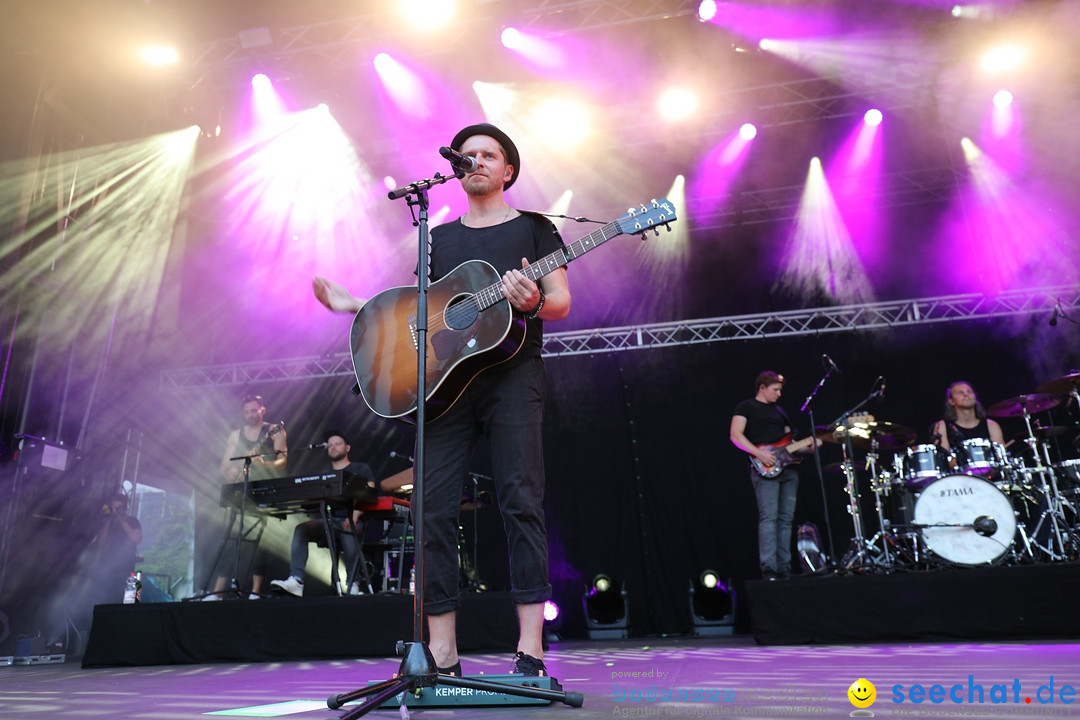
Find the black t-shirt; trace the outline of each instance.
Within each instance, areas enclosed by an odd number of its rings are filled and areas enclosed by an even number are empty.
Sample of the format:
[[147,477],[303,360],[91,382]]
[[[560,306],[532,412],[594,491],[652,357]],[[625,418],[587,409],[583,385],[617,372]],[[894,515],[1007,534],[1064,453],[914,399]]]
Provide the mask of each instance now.
[[[511,269],[521,269],[521,259],[526,258],[532,263],[562,248],[562,240],[553,224],[542,216],[523,211],[519,216],[500,224],[485,228],[471,228],[464,225],[459,220],[435,227],[431,232],[431,266],[430,279],[434,282],[444,277],[464,262],[481,259],[493,266],[498,275],[492,277],[492,284],[497,283],[502,274]],[[542,347],[543,322],[537,318],[528,321],[525,341],[521,350],[510,360],[495,367],[502,371],[540,355]]]
[[774,443],[783,439],[789,433],[785,430],[791,426],[790,422],[783,410],[776,404],[763,403],[754,398],[750,398],[739,403],[732,414],[748,418],[744,434],[748,440],[757,445]]
[[983,417],[974,428],[964,428],[953,422],[946,421],[946,429],[949,434],[950,446],[966,440],[981,438],[990,440],[989,426],[987,419]]

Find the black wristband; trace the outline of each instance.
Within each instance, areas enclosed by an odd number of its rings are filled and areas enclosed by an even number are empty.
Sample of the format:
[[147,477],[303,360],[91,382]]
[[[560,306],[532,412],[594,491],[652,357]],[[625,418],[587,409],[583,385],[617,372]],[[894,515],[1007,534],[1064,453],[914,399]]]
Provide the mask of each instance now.
[[526,314],[526,319],[533,319],[537,318],[544,305],[545,301],[545,296],[543,291],[541,288],[539,300],[535,308]]

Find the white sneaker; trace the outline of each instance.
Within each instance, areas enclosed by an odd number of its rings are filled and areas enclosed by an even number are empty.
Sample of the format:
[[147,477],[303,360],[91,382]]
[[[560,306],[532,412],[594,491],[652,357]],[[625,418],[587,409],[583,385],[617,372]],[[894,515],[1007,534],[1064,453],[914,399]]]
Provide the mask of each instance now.
[[350,586],[348,594],[352,596],[360,595],[364,594],[357,582],[353,582]]
[[291,594],[298,597],[303,596],[303,581],[294,576],[290,576],[287,580],[277,580],[271,581],[271,585]]
[[258,594],[253,592],[249,594],[249,600],[258,600],[262,597]]
[[217,593],[212,593],[214,594],[209,594],[203,597],[202,600],[203,602],[212,601],[221,601],[222,599],[221,595]]

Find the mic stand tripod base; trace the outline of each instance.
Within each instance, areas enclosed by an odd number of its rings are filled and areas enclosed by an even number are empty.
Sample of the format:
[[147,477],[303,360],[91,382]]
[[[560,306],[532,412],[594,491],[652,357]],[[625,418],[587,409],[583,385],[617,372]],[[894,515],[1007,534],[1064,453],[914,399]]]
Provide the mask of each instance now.
[[403,645],[404,657],[397,677],[388,681],[378,682],[358,690],[330,697],[327,701],[328,708],[336,710],[355,700],[369,698],[365,703],[341,716],[341,720],[354,720],[379,707],[393,707],[395,703],[403,708],[402,716],[408,718],[406,708],[416,706],[534,704],[561,702],[572,707],[582,707],[584,696],[577,692],[564,692],[554,678],[519,675],[493,676],[508,679],[503,682],[439,674],[433,657],[425,644],[413,642]]

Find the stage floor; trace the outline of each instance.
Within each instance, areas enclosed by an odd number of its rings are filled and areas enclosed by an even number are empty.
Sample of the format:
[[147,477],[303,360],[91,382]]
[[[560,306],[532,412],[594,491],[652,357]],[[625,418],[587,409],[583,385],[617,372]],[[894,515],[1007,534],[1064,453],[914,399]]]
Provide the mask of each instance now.
[[[584,707],[555,706],[495,708],[412,709],[414,717],[486,718],[561,713],[579,720],[615,717],[759,718],[848,717],[855,709],[846,695],[851,684],[864,677],[876,686],[877,700],[868,708],[877,716],[972,716],[1011,718],[1080,716],[1075,689],[1080,687],[1080,644],[1070,642],[1008,643],[876,644],[833,646],[758,646],[747,636],[714,639],[677,639],[558,643],[550,649],[546,664],[565,689],[584,693]],[[347,660],[84,669],[75,664],[0,667],[0,717],[13,719],[71,717],[189,720],[211,717],[283,717],[332,719],[343,713],[325,708],[325,698],[392,676],[399,662],[391,657]],[[501,653],[464,655],[462,662],[465,675],[506,673],[511,657]],[[371,717],[389,717],[390,710],[378,710]]]

